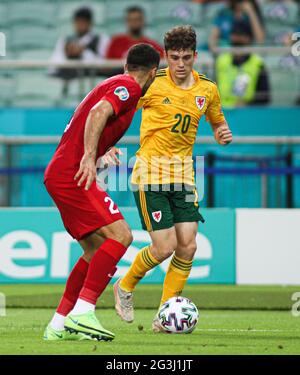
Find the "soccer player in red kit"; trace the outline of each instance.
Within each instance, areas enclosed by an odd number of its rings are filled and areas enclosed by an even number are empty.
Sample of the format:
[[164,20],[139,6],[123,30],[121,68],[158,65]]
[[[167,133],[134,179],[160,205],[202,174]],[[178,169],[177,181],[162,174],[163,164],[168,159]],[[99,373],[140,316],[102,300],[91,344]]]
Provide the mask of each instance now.
[[116,266],[132,242],[132,235],[130,229],[116,205],[104,190],[98,187],[95,180],[97,159],[105,155],[117,159],[116,150],[108,151],[114,146],[127,130],[132,120],[138,100],[143,96],[153,81],[159,64],[159,53],[148,44],[137,44],[129,50],[125,66],[125,73],[108,79],[96,86],[77,107],[45,172],[44,184],[59,210],[66,230],[80,243],[84,253],[72,270],[67,281],[65,290],[59,305],[44,334],[44,340],[82,340],[86,339],[109,340],[114,339],[114,334],[103,327],[95,316],[95,306],[97,300],[104,290],[117,269]]

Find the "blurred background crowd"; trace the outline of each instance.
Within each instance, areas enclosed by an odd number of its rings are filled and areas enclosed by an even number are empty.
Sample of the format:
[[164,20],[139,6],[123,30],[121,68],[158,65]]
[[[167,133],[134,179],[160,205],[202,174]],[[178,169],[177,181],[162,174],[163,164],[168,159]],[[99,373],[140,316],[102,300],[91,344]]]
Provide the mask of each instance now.
[[[113,74],[122,72],[122,61],[131,45],[140,42],[151,43],[160,53],[163,59],[163,37],[165,32],[174,25],[183,24],[192,24],[197,31],[199,56],[196,68],[218,82],[224,107],[234,107],[250,105],[300,105],[300,47],[296,45],[300,38],[300,0],[230,0],[226,1],[208,0],[142,0],[138,1],[124,0],[94,0],[86,2],[71,0],[62,1],[54,0],[33,1],[3,0],[0,3],[0,31],[6,35],[6,56],[0,57],[0,85],[2,89],[0,95],[0,106],[34,107],[73,106],[98,82]],[[116,59],[115,63],[100,65],[108,59]],[[71,62],[68,67],[63,65]]]

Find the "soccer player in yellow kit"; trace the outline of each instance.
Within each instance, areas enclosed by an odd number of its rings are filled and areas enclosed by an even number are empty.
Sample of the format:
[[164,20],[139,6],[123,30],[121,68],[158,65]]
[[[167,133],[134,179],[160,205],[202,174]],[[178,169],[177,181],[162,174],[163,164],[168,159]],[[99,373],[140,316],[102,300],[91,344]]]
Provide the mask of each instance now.
[[[196,237],[199,221],[204,221],[199,211],[194,177],[192,153],[200,118],[204,115],[210,123],[216,140],[221,146],[232,142],[232,135],[221,108],[220,98],[216,84],[192,68],[197,57],[196,46],[196,34],[192,26],[178,26],[167,32],[164,38],[165,50],[168,68],[159,70],[154,82],[144,97],[140,99],[138,106],[143,108],[140,135],[140,148],[137,153],[137,157],[132,176],[135,198],[143,228],[149,232],[152,242],[138,253],[126,275],[115,283],[114,290],[116,311],[124,321],[132,322],[134,318],[133,303],[133,292],[135,287],[147,272],[172,255],[172,258],[164,282],[161,304],[170,298],[181,293],[190,273],[196,248]],[[157,332],[161,330],[157,317],[155,317],[152,324],[153,331]]]

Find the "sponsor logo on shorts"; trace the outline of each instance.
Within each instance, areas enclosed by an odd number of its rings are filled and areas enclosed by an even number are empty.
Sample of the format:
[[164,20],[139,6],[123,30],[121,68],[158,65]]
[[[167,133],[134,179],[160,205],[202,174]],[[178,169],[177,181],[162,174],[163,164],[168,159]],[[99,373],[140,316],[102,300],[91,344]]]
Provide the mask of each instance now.
[[204,106],[206,101],[206,97],[202,96],[196,96],[195,99],[196,104],[200,111],[201,109],[202,111],[202,109]]
[[120,86],[116,88],[114,92],[115,95],[118,96],[121,101],[126,101],[129,97],[129,93],[126,87],[122,86]]
[[162,216],[162,212],[160,211],[154,211],[156,212],[152,212],[152,216],[154,220],[158,223],[161,221]]

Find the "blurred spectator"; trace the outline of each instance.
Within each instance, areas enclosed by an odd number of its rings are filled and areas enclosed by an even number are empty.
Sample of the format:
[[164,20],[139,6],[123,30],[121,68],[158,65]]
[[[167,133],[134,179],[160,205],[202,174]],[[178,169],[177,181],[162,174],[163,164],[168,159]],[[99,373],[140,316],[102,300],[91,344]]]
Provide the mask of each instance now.
[[[254,104],[258,105],[262,104],[266,104],[270,102],[270,91],[268,75],[261,57],[253,53],[237,52],[235,53],[225,53],[220,55],[216,61],[216,75],[222,103],[226,107],[233,107]],[[249,23],[245,21],[234,22],[230,37],[232,47],[245,47],[250,45],[253,39],[252,29]]]
[[164,54],[164,49],[155,41],[143,35],[143,31],[145,26],[145,17],[143,9],[137,6],[131,6],[126,11],[126,17],[127,33],[115,35],[112,39],[107,52],[107,58],[120,59],[125,57],[129,48],[133,45],[139,43],[147,43],[151,45],[160,53],[162,58]]
[[[107,36],[103,35],[99,35],[93,32],[93,16],[92,12],[89,8],[83,7],[76,10],[73,16],[73,20],[74,34],[67,37],[59,39],[57,43],[51,61],[59,63],[67,61],[68,59],[75,60],[80,60],[86,62],[99,61],[99,59],[104,58],[109,41]],[[69,79],[77,77],[79,73],[77,69],[54,69],[51,73],[56,76],[66,79]],[[95,69],[86,69],[81,70],[80,74],[89,75],[95,73]]]
[[235,21],[248,21],[251,27],[253,36],[255,42],[260,43],[264,42],[265,34],[263,24],[262,16],[258,5],[255,0],[248,1],[240,0],[227,0],[228,6],[220,11],[214,21],[214,25],[211,31],[211,34],[209,40],[209,46],[212,52],[214,52],[215,47],[226,45],[230,44],[230,37],[232,26]]

